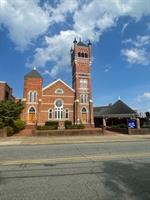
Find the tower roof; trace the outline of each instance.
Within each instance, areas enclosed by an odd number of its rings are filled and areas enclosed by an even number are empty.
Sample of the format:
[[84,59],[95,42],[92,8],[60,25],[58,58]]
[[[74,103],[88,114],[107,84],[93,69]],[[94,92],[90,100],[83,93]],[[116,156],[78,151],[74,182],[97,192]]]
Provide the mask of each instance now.
[[26,78],[30,77],[37,78],[41,78],[42,80],[42,77],[38,71],[34,68],[33,70],[26,74],[24,78],[26,79]]
[[88,47],[88,45],[87,45],[81,41],[80,40],[77,44],[77,46],[81,46]]

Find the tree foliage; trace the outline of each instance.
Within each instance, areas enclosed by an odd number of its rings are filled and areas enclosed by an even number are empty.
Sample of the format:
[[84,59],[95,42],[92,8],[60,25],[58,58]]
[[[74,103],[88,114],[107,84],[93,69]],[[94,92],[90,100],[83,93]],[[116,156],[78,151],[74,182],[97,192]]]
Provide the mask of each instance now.
[[21,112],[23,109],[23,104],[20,102],[16,102],[8,100],[9,101],[1,101],[0,104],[0,121],[4,123],[6,125],[4,126],[11,125],[11,122],[12,124],[14,120],[19,119]]
[[146,118],[149,119],[150,117],[150,112],[146,112],[145,115],[146,113]]

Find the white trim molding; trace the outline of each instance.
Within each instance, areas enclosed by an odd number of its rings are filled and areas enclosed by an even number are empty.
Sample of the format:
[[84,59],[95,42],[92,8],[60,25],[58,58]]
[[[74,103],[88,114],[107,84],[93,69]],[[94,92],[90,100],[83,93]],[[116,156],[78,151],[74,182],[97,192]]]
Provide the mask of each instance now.
[[58,82],[60,82],[70,89],[71,91],[75,92],[75,90],[68,85],[63,81],[60,79],[58,79],[56,80],[42,89],[42,91],[46,90],[48,88]]

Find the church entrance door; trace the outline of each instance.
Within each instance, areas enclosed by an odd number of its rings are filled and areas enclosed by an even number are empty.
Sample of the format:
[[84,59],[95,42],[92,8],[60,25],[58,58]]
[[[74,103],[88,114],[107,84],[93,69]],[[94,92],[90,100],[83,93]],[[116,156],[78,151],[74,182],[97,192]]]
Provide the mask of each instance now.
[[29,123],[35,123],[35,110],[32,106],[29,110]]
[[86,124],[87,122],[87,112],[86,108],[82,108],[81,117],[82,124]]

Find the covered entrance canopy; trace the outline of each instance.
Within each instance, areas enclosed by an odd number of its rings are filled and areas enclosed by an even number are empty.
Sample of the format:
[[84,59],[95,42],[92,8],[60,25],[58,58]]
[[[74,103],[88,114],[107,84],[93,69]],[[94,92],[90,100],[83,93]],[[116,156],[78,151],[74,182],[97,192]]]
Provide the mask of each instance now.
[[111,125],[115,122],[116,123],[126,123],[127,125],[127,119],[137,119],[138,117],[138,116],[137,112],[132,109],[122,101],[120,100],[119,100],[113,104],[108,106],[94,107],[94,117],[95,127],[106,126],[108,122],[109,124],[107,125]]

